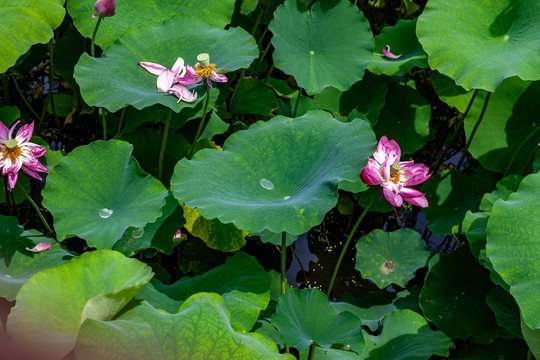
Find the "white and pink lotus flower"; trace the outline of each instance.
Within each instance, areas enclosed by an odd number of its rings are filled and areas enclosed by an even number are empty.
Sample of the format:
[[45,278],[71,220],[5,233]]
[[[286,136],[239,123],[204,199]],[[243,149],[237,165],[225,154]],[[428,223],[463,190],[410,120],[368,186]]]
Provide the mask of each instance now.
[[417,206],[424,207],[428,207],[428,201],[423,193],[415,189],[409,187],[425,182],[430,176],[428,167],[423,164],[416,164],[412,161],[408,161],[400,162],[401,154],[401,150],[398,144],[393,140],[388,140],[385,135],[380,139],[372,159],[368,158],[368,165],[362,170],[361,175],[362,180],[367,184],[372,186],[379,185],[383,188],[383,193],[387,201],[394,207],[401,207],[404,201]]

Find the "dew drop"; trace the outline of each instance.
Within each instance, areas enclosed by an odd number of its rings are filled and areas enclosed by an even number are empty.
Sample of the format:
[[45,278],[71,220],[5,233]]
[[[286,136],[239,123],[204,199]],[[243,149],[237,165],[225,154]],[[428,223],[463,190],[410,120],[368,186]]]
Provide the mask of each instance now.
[[110,217],[113,213],[113,210],[109,210],[108,208],[103,208],[99,210],[98,213],[100,217],[105,219]]
[[132,233],[132,237],[136,239],[142,237],[144,233],[144,229],[141,227],[137,227],[139,228],[135,228]]
[[312,49],[310,52],[310,55],[314,55],[315,53]]
[[273,190],[274,188],[274,184],[270,181],[266,179],[262,178],[259,183],[260,183],[260,186],[267,190]]
[[286,196],[282,199],[287,200],[291,198],[291,197],[287,195],[288,196]]
[[505,41],[509,41],[507,40],[511,37],[507,34],[505,36],[504,34],[503,40]]

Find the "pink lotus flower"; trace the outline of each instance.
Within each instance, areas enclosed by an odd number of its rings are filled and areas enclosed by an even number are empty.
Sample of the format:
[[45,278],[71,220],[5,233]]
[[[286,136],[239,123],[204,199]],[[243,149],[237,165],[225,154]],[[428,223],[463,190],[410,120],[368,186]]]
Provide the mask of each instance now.
[[52,249],[52,244],[47,243],[43,242],[41,242],[32,248],[30,248],[26,247],[26,250],[32,252],[41,252],[47,250]]
[[196,93],[192,93],[188,89],[181,85],[175,84],[179,80],[178,78],[183,76],[186,72],[186,67],[184,67],[184,60],[179,56],[171,70],[159,64],[148,62],[139,62],[138,64],[153,75],[157,75],[157,88],[158,92],[167,93],[172,93],[178,97],[179,101],[192,102],[196,100]]
[[379,185],[383,187],[383,193],[388,202],[394,207],[401,207],[404,201],[422,207],[428,207],[428,202],[424,194],[415,189],[406,187],[421,184],[430,177],[429,173],[429,168],[422,164],[415,164],[411,161],[400,162],[401,152],[399,145],[393,140],[388,140],[384,135],[380,140],[373,155],[374,159],[368,159],[368,165],[362,170],[361,177],[364,182],[369,185]]
[[99,17],[103,18],[104,17],[110,17],[114,15],[115,15],[115,6],[116,8],[115,0],[97,0],[95,4],[94,8],[97,13],[97,14],[92,15],[93,18]]
[[212,81],[217,82],[228,82],[227,76],[216,73],[215,68],[215,64],[209,62],[210,59],[208,53],[202,53],[197,56],[198,63],[196,64],[194,68],[188,65],[187,64],[186,69],[187,75],[178,79],[179,82],[184,85],[190,85],[199,84],[206,81],[209,86],[212,87]]
[[0,167],[3,175],[8,175],[8,187],[10,191],[14,188],[18,177],[18,173],[21,169],[29,175],[39,180],[42,180],[42,176],[36,172],[48,173],[49,171],[44,166],[40,164],[37,158],[45,154],[46,150],[44,147],[30,142],[34,127],[33,123],[24,125],[19,129],[15,138],[12,138],[13,131],[20,121],[18,121],[9,129],[0,121]]
[[382,51],[383,55],[379,54],[380,55],[390,59],[397,59],[401,57],[403,55],[397,55],[393,54],[390,50],[390,46],[388,45],[386,45],[384,49]]

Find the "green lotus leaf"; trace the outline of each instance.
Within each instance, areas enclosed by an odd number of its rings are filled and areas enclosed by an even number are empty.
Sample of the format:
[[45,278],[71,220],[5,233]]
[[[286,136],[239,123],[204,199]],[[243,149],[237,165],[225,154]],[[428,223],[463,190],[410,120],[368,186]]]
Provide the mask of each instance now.
[[493,343],[487,346],[472,344],[463,349],[461,349],[456,353],[454,358],[457,360],[491,360],[495,359],[502,360],[509,360],[526,358],[528,349],[526,344],[522,340],[516,339],[509,340],[507,339],[495,339]]
[[233,94],[230,105],[230,110],[232,114],[250,114],[259,115],[271,118],[273,109],[274,111],[278,106],[274,92],[260,80],[255,78],[243,79],[238,85]]
[[533,171],[536,172],[540,171],[540,149],[536,151],[536,153],[535,158],[533,162]]
[[[61,24],[65,14],[64,4],[65,0],[4,0],[0,5],[0,13],[2,13],[2,19],[0,22],[0,32],[3,36],[0,39],[0,47],[2,50],[0,56],[0,74],[6,72],[9,67],[13,66],[19,57],[27,52],[31,46],[37,43],[46,43],[52,38],[54,29]],[[33,26],[26,26],[30,24]]]
[[[384,27],[379,36],[375,36],[374,54],[367,67],[370,72],[379,75],[398,75],[408,73],[413,67],[428,68],[427,57],[416,37],[416,20],[405,20],[401,19],[393,27]],[[393,54],[398,55],[402,55],[397,59],[389,59],[382,56],[382,49],[389,45]]]
[[418,38],[427,54],[430,67],[454,79],[457,84],[468,90],[475,88],[494,92],[504,79],[516,75],[525,80],[540,80],[540,57],[537,52],[540,47],[540,39],[537,35],[540,31],[540,3],[536,0],[511,1],[507,0],[480,0],[472,2],[465,2],[458,0],[431,0],[418,19],[417,30]]
[[189,233],[203,240],[210,248],[226,252],[233,252],[238,250],[244,246],[246,242],[246,237],[249,233],[237,229],[232,223],[224,224],[217,219],[209,220],[205,219],[197,209],[192,209],[186,206],[183,206],[183,210],[186,221],[185,226]]
[[163,214],[154,222],[148,224],[143,227],[132,227],[127,230],[118,241],[114,242],[113,250],[121,252],[125,255],[130,257],[136,255],[140,250],[147,249],[154,249],[171,256],[175,244],[173,238],[177,232],[184,226],[185,222],[183,215],[182,209],[170,193],[166,199],[166,203],[162,209]]
[[[74,256],[52,239],[46,237],[38,231],[31,230],[25,231],[18,223],[17,218],[11,217],[0,216],[0,297],[4,297],[9,301],[13,301],[22,286],[36,273],[44,269],[50,268],[62,264],[70,259]],[[25,249],[32,248],[40,242],[48,243],[53,245],[52,249],[38,253],[33,253]]]
[[[305,89],[310,94],[318,93],[328,86],[332,86],[341,91],[347,90],[356,82],[362,79],[366,67],[371,57],[373,46],[373,39],[369,24],[359,9],[348,1],[342,0],[324,0],[316,2],[309,10],[304,2],[293,0],[287,0],[284,4],[279,6],[274,13],[274,18],[268,27],[273,33],[272,43],[274,47],[273,59],[276,67],[294,76],[299,86]],[[340,29],[348,29],[340,32],[335,28],[338,23]]]
[[[17,181],[17,185],[11,192],[13,196],[15,204],[19,204],[26,200],[26,195],[21,191],[21,185],[27,193],[30,193],[30,184],[29,177],[22,174],[24,173],[19,173],[18,179]],[[0,191],[0,203],[6,204],[6,191]],[[0,175],[0,184],[4,184],[4,175]],[[38,159],[41,160],[42,158]]]
[[524,178],[517,192],[510,195],[506,201],[498,200],[494,204],[487,228],[487,242],[486,249],[487,255],[491,261],[495,270],[510,287],[510,291],[519,305],[525,323],[532,329],[540,329],[540,310],[536,300],[540,293],[540,269],[538,265],[538,258],[540,254],[540,209],[538,205],[540,200],[540,174],[532,174]]
[[418,305],[418,298],[420,290],[416,285],[408,289],[396,293],[386,292],[371,292],[362,298],[350,300],[344,299],[345,302],[339,302],[331,303],[331,306],[339,313],[347,311],[355,315],[362,320],[362,324],[368,327],[374,333],[379,326],[380,320],[386,315],[398,309],[408,309],[419,313],[421,310]]
[[394,311],[383,318],[381,323],[382,331],[378,336],[370,335],[363,331],[366,342],[366,349],[360,358],[361,359],[394,360],[425,360],[430,358],[434,355],[445,357],[449,357],[449,349],[453,346],[453,342],[443,332],[431,330],[427,321],[420,315],[413,311],[406,309]]
[[301,351],[306,350],[312,343],[324,348],[331,348],[333,344],[339,344],[346,343],[357,352],[362,352],[364,341],[360,331],[362,324],[359,318],[348,312],[337,313],[331,306],[327,296],[319,290],[313,289],[291,289],[281,296],[275,313],[272,317],[272,322],[278,329],[281,339],[288,345]]
[[500,199],[507,200],[510,194],[518,190],[518,188],[523,178],[521,175],[511,175],[502,179],[496,184],[496,188],[493,192],[484,194],[484,195],[480,203],[479,208],[482,211],[491,212],[493,205],[496,201]]
[[387,232],[377,229],[363,236],[356,244],[356,259],[355,268],[362,273],[362,278],[371,280],[381,289],[391,284],[396,284],[405,288],[409,280],[413,278],[418,268],[425,266],[430,255],[430,251],[426,250],[426,244],[419,233],[414,230],[406,228],[402,228],[392,232]]
[[160,182],[143,172],[131,155],[133,146],[126,142],[115,140],[104,141],[100,140],[75,149],[50,171],[43,193],[43,204],[54,216],[54,225],[59,239],[64,239],[72,235],[76,235],[86,240],[89,246],[101,249],[110,249],[128,227],[144,227],[147,223],[154,222],[160,215],[168,192]]
[[454,81],[449,77],[435,70],[431,71],[431,78],[433,87],[439,98],[441,100],[450,106],[457,108],[460,112],[464,113],[466,110],[473,95],[473,92],[465,90],[460,86],[456,85]]
[[428,228],[436,235],[451,234],[452,226],[461,222],[467,210],[476,209],[479,200],[477,196],[473,194],[471,181],[467,175],[461,172],[446,170],[438,174],[434,175],[423,184],[421,191],[425,194],[429,203],[428,207],[421,209],[428,221]]
[[[486,169],[503,173],[522,173],[525,169],[540,140],[540,121],[538,117],[540,110],[540,104],[537,100],[540,96],[540,81],[530,83],[521,81],[517,78],[511,78],[503,82],[498,90],[490,98],[483,120],[478,127],[470,146],[469,151]],[[484,94],[478,94],[473,105],[465,121],[464,127],[467,138],[471,136],[480,114],[485,98]]]
[[116,251],[104,250],[86,253],[56,267],[43,270],[35,275],[23,285],[16,299],[16,305],[12,309],[8,319],[7,328],[8,334],[18,343],[34,349],[41,359],[60,359],[74,347],[79,329],[85,319],[110,320],[129,302],[152,277],[151,269],[135,259],[129,259]]
[[[319,104],[313,99],[309,97],[303,96],[298,97],[298,90],[291,99],[290,101],[286,102],[282,99],[278,97],[278,106],[277,115],[281,115],[289,117],[294,117],[294,110],[296,107],[296,116],[298,117],[302,116],[308,112],[308,111],[321,109],[320,108]],[[297,100],[300,103],[296,106]]]
[[410,154],[423,147],[427,141],[429,136],[429,123],[431,116],[431,108],[427,100],[416,91],[410,87],[400,85],[393,81],[389,81],[388,86],[389,91],[386,95],[386,103],[381,112],[379,117],[379,121],[374,128],[378,138],[386,135],[388,139],[393,139],[399,144],[402,154]]
[[[251,234],[254,235],[258,235],[260,238],[261,242],[266,243],[270,243],[276,245],[281,246],[282,242],[282,233],[274,233],[267,230],[264,230],[264,231],[258,234]],[[290,246],[293,243],[298,239],[298,236],[286,233],[286,247]]]
[[323,91],[319,93],[314,96],[314,100],[318,103],[321,109],[329,111],[337,118],[341,115],[340,112],[340,100],[342,92],[337,89],[333,87],[326,87]]
[[177,164],[171,182],[171,190],[180,203],[199,210],[206,219],[218,218],[222,223],[232,222],[240,229],[253,233],[259,233],[266,229],[275,233],[287,232],[293,235],[300,235],[321,222],[324,216],[337,202],[337,184],[342,180],[356,180],[373,150],[375,139],[369,124],[361,119],[348,123],[342,123],[332,118],[331,114],[321,111],[312,111],[301,117],[293,118],[277,116],[266,122],[256,122],[248,130],[235,133],[225,142],[223,151],[206,149],[197,152],[192,160],[182,159]]
[[[204,21],[211,26],[221,29],[230,23],[234,7],[234,0],[208,0],[203,4],[195,0],[147,0],[142,2],[134,1],[117,1],[116,14],[112,17],[105,18],[101,23],[96,38],[96,43],[104,49],[108,47],[124,34],[129,29],[140,26],[145,27],[160,25],[164,21],[175,15],[183,15],[198,20]],[[73,23],[84,36],[90,38],[97,22],[97,18],[90,16],[95,13],[94,6],[95,0],[70,0],[67,5],[69,13],[73,19]],[[197,31],[190,31],[191,35]]]
[[485,298],[492,285],[489,279],[489,273],[470,255],[470,251],[464,246],[449,254],[436,254],[429,262],[429,269],[425,279],[424,287],[421,292],[419,302],[425,317],[452,338],[466,339],[472,336],[476,336],[491,329],[495,324],[495,320],[493,314],[485,302]]
[[524,340],[525,340],[531,352],[535,358],[540,358],[540,329],[534,329],[534,330],[527,326],[522,316],[521,321],[521,328]]
[[229,359],[256,360],[295,359],[290,354],[280,355],[275,344],[256,333],[238,333],[231,328],[230,315],[225,302],[219,294],[201,293],[189,297],[173,315],[157,310],[145,302],[130,309],[113,321],[104,321],[89,319],[82,325],[75,351],[76,359],[87,360],[93,359],[170,360],[216,360]]
[[155,104],[162,104],[177,112],[186,107],[193,108],[202,97],[204,92],[199,88],[199,97],[195,103],[178,102],[177,96],[157,92],[156,85],[157,77],[149,73],[136,63],[142,61],[158,63],[168,68],[172,67],[178,57],[182,57],[186,64],[195,65],[197,55],[204,52],[210,54],[210,61],[218,67],[231,71],[244,67],[248,67],[252,60],[258,56],[258,50],[254,38],[241,28],[234,28],[223,30],[216,28],[204,21],[189,17],[177,16],[158,26],[139,27],[127,30],[117,42],[109,47],[102,58],[93,58],[87,54],[82,55],[75,69],[74,76],[80,87],[81,95],[89,105],[104,107],[113,113],[128,104],[140,109]]
[[253,327],[261,311],[267,307],[270,299],[269,291],[270,279],[262,266],[252,257],[241,252],[237,252],[234,256],[228,258],[225,264],[214,268],[199,276],[183,278],[171,285],[165,285],[154,279],[137,295],[136,299],[145,300],[156,308],[175,313],[179,307],[189,296],[201,292],[212,292],[222,295],[231,314],[232,327],[239,331],[243,330],[248,331]]
[[520,321],[520,315],[519,308],[513,297],[506,291],[499,287],[493,287],[486,298],[486,302],[493,312],[494,312],[497,324],[505,329],[514,336],[518,338],[522,338],[522,335]]
[[15,106],[3,106],[1,107],[0,108],[0,122],[2,122],[6,127],[10,128],[17,120],[21,118],[21,114],[19,109]]
[[471,252],[476,259],[479,259],[480,251],[485,249],[487,233],[486,232],[488,220],[490,216],[490,212],[475,212],[467,211],[463,220],[462,227],[465,234],[469,243]]

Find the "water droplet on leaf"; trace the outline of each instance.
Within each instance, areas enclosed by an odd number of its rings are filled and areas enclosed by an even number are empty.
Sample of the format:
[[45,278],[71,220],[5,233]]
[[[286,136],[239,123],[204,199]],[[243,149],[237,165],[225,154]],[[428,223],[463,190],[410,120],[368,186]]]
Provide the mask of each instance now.
[[133,238],[140,238],[144,233],[144,229],[142,227],[138,227],[133,230],[132,235]]
[[259,183],[260,183],[260,186],[267,190],[273,190],[274,188],[274,184],[270,181],[266,179],[262,178]]
[[288,196],[286,196],[282,199],[287,200],[291,198],[291,197],[287,195]]
[[100,217],[105,219],[110,217],[113,213],[113,210],[109,210],[108,208],[103,208],[99,210],[98,213]]

